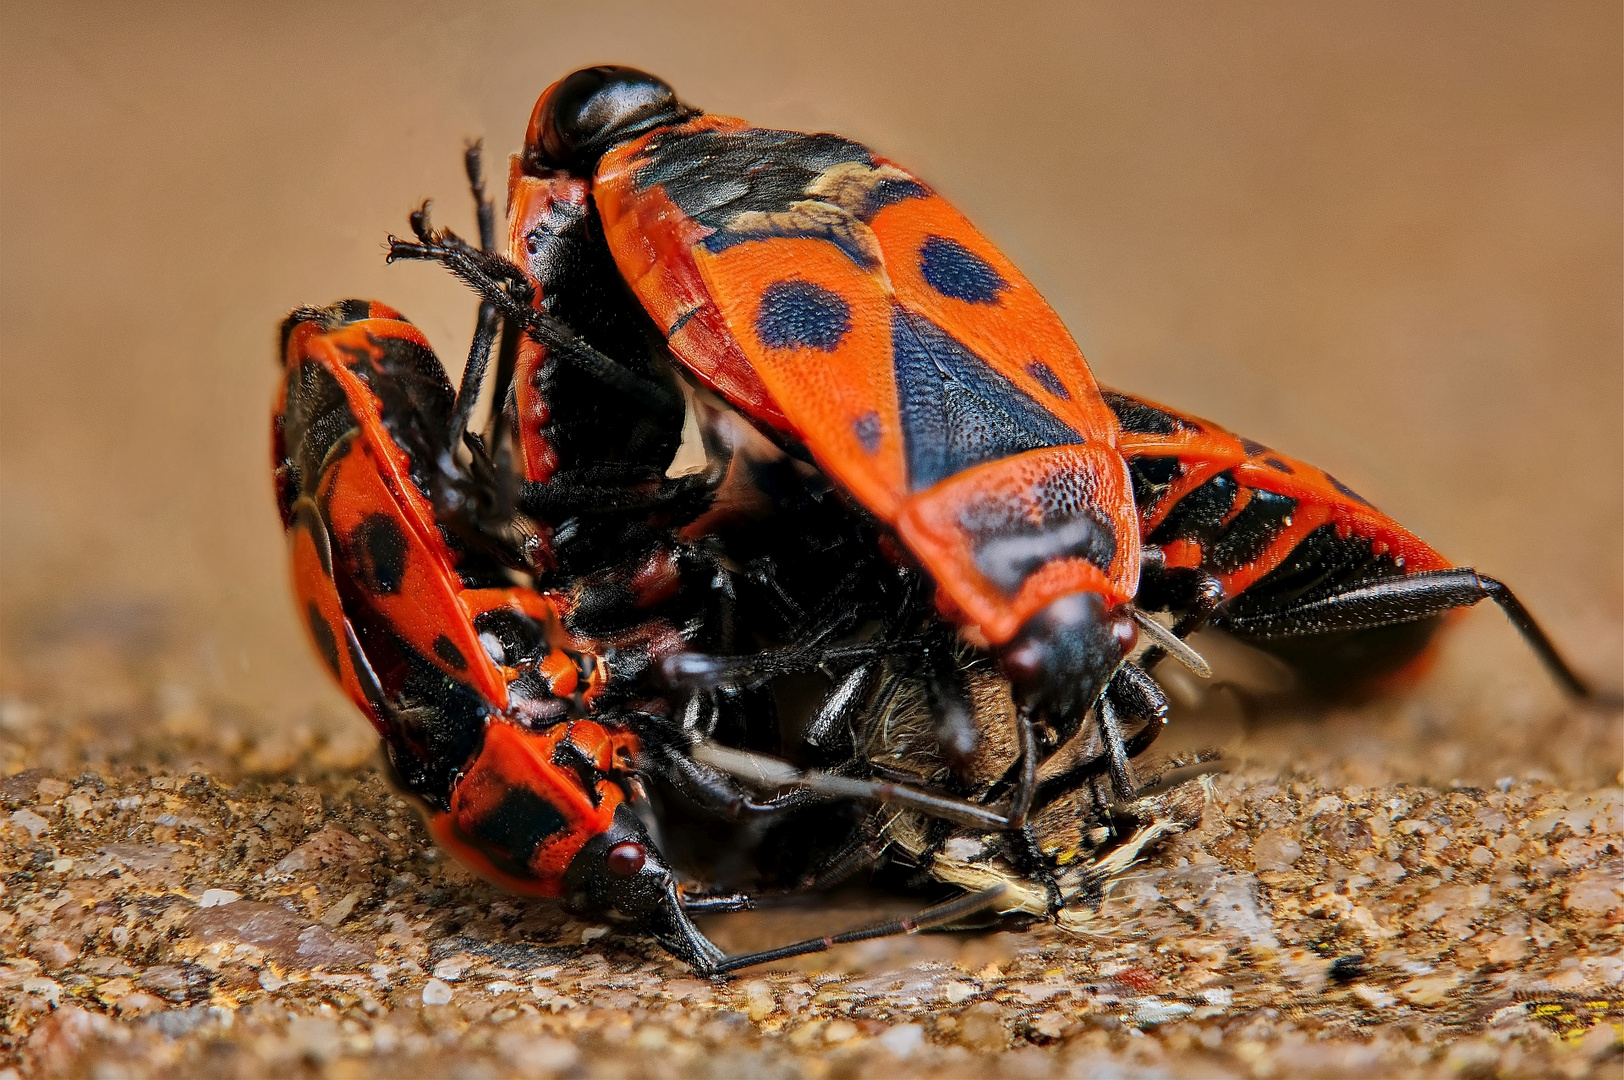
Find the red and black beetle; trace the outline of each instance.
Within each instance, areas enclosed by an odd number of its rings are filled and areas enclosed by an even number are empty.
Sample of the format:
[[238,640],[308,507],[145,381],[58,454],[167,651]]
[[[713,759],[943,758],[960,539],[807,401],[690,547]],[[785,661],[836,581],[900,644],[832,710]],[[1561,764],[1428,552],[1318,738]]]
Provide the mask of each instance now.
[[283,326],[285,377],[273,428],[278,502],[291,539],[294,590],[318,650],[336,679],[379,731],[400,785],[422,802],[435,838],[482,873],[518,892],[562,898],[582,915],[622,914],[702,971],[722,956],[691,924],[674,877],[631,807],[639,749],[635,733],[585,716],[603,688],[607,669],[590,644],[571,639],[559,624],[559,598],[507,583],[499,567],[477,552],[458,549],[436,519],[431,494],[453,415],[453,396],[441,367],[416,328],[385,306],[352,300],[327,309],[294,311]]
[[[494,214],[483,207],[479,249],[414,217],[417,242],[392,242],[392,256],[441,260],[478,288],[485,300],[467,375],[456,397],[413,330],[352,335],[350,324],[403,321],[376,307],[297,313],[278,456],[284,519],[295,541],[296,586],[335,674],[384,732],[407,786],[442,804],[439,833],[492,876],[522,890],[528,874],[583,911],[621,910],[702,972],[825,947],[831,938],[724,961],[691,927],[674,880],[631,822],[637,768],[662,776],[714,810],[776,813],[795,798],[757,804],[689,750],[715,730],[719,689],[835,663],[845,672],[806,739],[851,772],[863,764],[821,735],[872,694],[875,662],[915,656],[949,757],[973,751],[977,719],[954,695],[953,637],[920,606],[931,601],[968,642],[994,652],[1017,691],[1019,755],[1000,805],[989,808],[852,774],[813,780],[813,796],[895,799],[948,818],[1019,833],[1028,811],[1087,776],[1108,773],[1120,798],[1137,788],[1127,761],[1161,730],[1166,700],[1147,670],[1167,650],[1200,667],[1181,637],[1207,624],[1312,664],[1376,675],[1409,662],[1447,611],[1494,598],[1570,691],[1588,691],[1504,586],[1446,561],[1326,474],[1190,417],[1097,387],[1065,329],[1016,269],[921,181],[847,139],[759,129],[685,107],[659,79],[626,68],[594,68],[573,74],[543,93],[511,179],[508,257],[494,253]],[[735,636],[731,601],[743,577],[708,507],[723,471],[667,477],[683,414],[671,358],[849,499],[854,515],[783,516],[754,583],[788,600],[772,633],[755,617]],[[533,667],[556,650],[601,676],[594,700],[519,692],[511,656]],[[1038,786],[1038,757],[1072,735],[1089,709],[1098,713],[1104,753]],[[484,440],[466,433],[500,323],[509,327],[495,370],[496,417]],[[534,624],[497,658],[476,622],[497,610],[519,611]],[[800,527],[837,520],[834,559],[801,566]],[[402,561],[365,531],[385,519],[412,548]],[[603,818],[612,788],[622,795],[603,821],[561,811],[579,793]],[[388,579],[437,578],[399,598],[371,586]],[[743,741],[775,735],[773,722],[744,714]],[[789,596],[821,584],[831,579],[822,612]],[[1125,659],[1140,629],[1155,643],[1136,663]],[[570,840],[549,846],[549,808]],[[1144,613],[1154,609],[1180,617],[1171,633]],[[928,917],[991,903],[971,896]],[[467,821],[454,813],[466,784]],[[512,570],[543,589],[512,585]]]
[[[840,136],[761,129],[685,105],[661,79],[624,67],[579,70],[549,87],[537,102],[514,177],[584,185],[615,267],[687,374],[728,401],[777,442],[812,461],[930,577],[937,606],[970,642],[993,650],[1019,693],[1022,725],[1047,719],[1050,738],[1066,738],[1089,709],[1097,710],[1119,796],[1134,790],[1126,759],[1156,735],[1166,708],[1160,688],[1127,656],[1141,630],[1153,640],[1151,663],[1170,650],[1202,669],[1179,637],[1206,622],[1306,662],[1363,653],[1370,674],[1403,661],[1446,611],[1493,598],[1569,692],[1589,692],[1504,585],[1448,562],[1328,476],[1192,420],[1098,388],[1068,332],[1021,273],[923,181]],[[502,294],[501,271],[460,259],[454,243],[420,230],[418,244],[396,243],[395,255],[443,260],[491,300]],[[940,733],[950,754],[967,754],[976,734],[965,709],[941,708]],[[678,657],[672,673],[701,679],[716,668]],[[1147,608],[1182,615],[1174,635],[1147,616]],[[1011,824],[1018,824],[1030,791],[1012,799]]]

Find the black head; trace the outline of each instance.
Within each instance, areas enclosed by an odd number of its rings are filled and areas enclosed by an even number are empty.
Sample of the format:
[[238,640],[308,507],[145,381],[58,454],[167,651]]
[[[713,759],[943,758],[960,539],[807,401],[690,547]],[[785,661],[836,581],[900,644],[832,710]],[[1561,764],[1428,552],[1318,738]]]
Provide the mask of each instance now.
[[526,137],[525,164],[530,167],[589,172],[607,150],[635,135],[694,114],[680,103],[670,85],[653,76],[629,67],[599,66],[578,70],[550,86],[537,101]]
[[1125,610],[1108,611],[1103,597],[1095,593],[1078,593],[1059,598],[1026,622],[1000,654],[1000,666],[1011,681],[1017,700],[1046,712],[1071,713],[1090,708],[1137,639],[1137,627]]
[[575,914],[597,919],[622,918],[655,938],[661,945],[700,974],[709,976],[724,954],[698,931],[683,909],[673,874],[665,865],[641,821],[626,804],[619,805],[610,828],[591,839],[572,860],[565,874],[565,906]]

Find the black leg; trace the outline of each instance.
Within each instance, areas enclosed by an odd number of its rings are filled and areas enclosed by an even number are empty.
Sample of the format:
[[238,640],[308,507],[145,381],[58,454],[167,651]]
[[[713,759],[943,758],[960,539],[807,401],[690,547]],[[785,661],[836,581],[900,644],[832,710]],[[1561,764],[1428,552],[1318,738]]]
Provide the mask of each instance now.
[[1421,572],[1372,582],[1291,607],[1231,619],[1218,612],[1217,624],[1243,637],[1262,640],[1307,636],[1342,631],[1370,629],[1413,622],[1490,598],[1499,606],[1559,684],[1575,697],[1594,697],[1589,684],[1572,670],[1528,611],[1505,585],[1467,568]]
[[712,966],[710,974],[721,975],[742,968],[827,950],[836,945],[913,933],[949,922],[995,906],[1004,892],[1003,886],[997,886],[926,909],[910,918],[896,920],[821,938],[807,940],[778,948],[726,957]]
[[1145,726],[1128,741],[1125,749],[1128,757],[1136,757],[1151,745],[1167,725],[1168,702],[1160,685],[1137,663],[1124,663],[1108,685],[1106,695],[1111,698],[1119,716],[1139,721]]
[[850,607],[818,625],[799,642],[787,648],[733,656],[684,653],[669,657],[662,666],[668,685],[683,688],[698,688],[732,684],[759,684],[784,675],[810,672],[828,668],[844,668],[878,659],[922,651],[922,643],[916,640],[887,640],[883,636],[870,641],[824,647],[821,643],[847,629],[862,615],[859,609]]
[[[495,305],[487,300],[481,300],[472,345],[460,384],[452,417],[450,444],[454,452],[460,445],[481,391],[499,326],[499,319]],[[495,254],[496,242],[494,205],[486,195],[482,166],[482,142],[476,141],[466,146],[464,158],[465,169],[475,203],[481,250],[488,254]],[[501,409],[502,401],[495,401],[492,409]]]
[[486,196],[482,163],[483,140],[474,140],[465,147],[464,162],[465,170],[475,202],[481,251],[494,254],[496,248],[496,231],[494,203]]
[[527,511],[550,520],[581,513],[645,515],[653,511],[684,510],[691,520],[709,506],[718,478],[707,472],[670,478],[628,476],[620,484],[611,478],[585,477],[562,471],[544,483],[525,482],[520,498]]
[[1011,795],[1008,816],[1011,828],[1024,829],[1035,796],[1038,755],[1035,733],[1029,709],[1020,706],[1016,714],[1016,725],[1019,759],[1016,783]]
[[440,262],[496,307],[501,316],[517,325],[565,362],[574,364],[613,391],[626,395],[655,412],[670,412],[683,409],[682,395],[659,383],[635,373],[580,339],[568,326],[529,305],[534,289],[519,269],[498,256],[472,247],[450,230],[435,230],[430,223],[426,205],[410,216],[417,243],[389,237],[389,260],[414,259]]
[[[1212,575],[1197,571],[1197,576],[1191,591],[1191,606],[1181,616],[1172,629],[1172,634],[1181,640],[1205,627],[1217,607],[1226,597],[1221,583]],[[1167,656],[1166,650],[1159,647],[1151,647],[1137,658],[1138,665],[1148,672]]]
[[[1124,663],[1117,671],[1100,702],[1110,708],[1118,738],[1118,748],[1113,749],[1108,731],[1102,730],[1103,752],[1041,782],[1038,787],[1033,806],[1040,809],[1094,777],[1110,774],[1114,796],[1119,799],[1131,799],[1138,793],[1134,790],[1123,791],[1123,779],[1115,765],[1119,762],[1125,769],[1131,759],[1143,753],[1155,740],[1167,723],[1167,701],[1159,685],[1136,665]],[[1121,739],[1121,725],[1124,718],[1144,724],[1132,737]],[[1131,785],[1133,778],[1129,768],[1126,779]]]
[[708,742],[693,748],[692,755],[707,765],[764,788],[790,788],[824,797],[870,801],[902,807],[982,831],[1005,832],[1010,826],[1007,814],[969,801],[886,781],[856,778],[832,772],[799,769],[777,759]]
[[682,897],[682,908],[688,915],[731,913],[752,910],[755,906],[754,900],[746,894],[696,895],[687,894]]
[[742,820],[748,817],[774,816],[831,796],[808,788],[797,788],[783,795],[768,800],[757,800],[732,777],[704,762],[699,761],[678,749],[656,742],[651,746],[644,744],[659,771],[695,808],[724,820]]
[[[495,306],[483,300],[479,307],[475,331],[452,413],[449,444],[453,454],[461,445],[479,398],[500,325],[500,320]],[[500,410],[502,402],[493,402],[493,410]]]
[[833,690],[827,695],[814,718],[804,731],[802,738],[810,746],[823,752],[848,751],[852,749],[854,735],[852,721],[870,698],[879,678],[882,664],[877,660],[872,660],[854,668],[837,682]]
[[1032,828],[1023,824],[1011,832],[1005,844],[1018,871],[1027,877],[1041,882],[1044,886],[1049,912],[1052,917],[1064,907],[1064,899],[1052,862],[1044,853]]
[[1103,694],[1096,705],[1107,767],[1115,797],[1119,801],[1131,800],[1137,787],[1137,783],[1128,760],[1125,742],[1115,706],[1109,694]]

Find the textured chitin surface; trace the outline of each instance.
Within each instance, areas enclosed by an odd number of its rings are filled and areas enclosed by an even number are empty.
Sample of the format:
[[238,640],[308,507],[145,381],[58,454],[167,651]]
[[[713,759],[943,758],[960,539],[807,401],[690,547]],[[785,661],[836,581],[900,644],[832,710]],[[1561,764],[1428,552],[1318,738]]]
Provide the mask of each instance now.
[[1198,567],[1215,575],[1232,598],[1262,582],[1305,545],[1321,549],[1331,541],[1363,543],[1371,558],[1384,561],[1385,576],[1448,568],[1450,562],[1326,471],[1229,432],[1218,425],[1130,395],[1107,391],[1104,399],[1121,420],[1123,453],[1129,462],[1145,542],[1161,547],[1169,567]]
[[370,668],[363,654],[387,652],[408,653],[501,706],[506,700],[504,680],[481,646],[468,614],[456,595],[462,583],[428,500],[429,471],[444,442],[453,398],[442,368],[417,329],[383,305],[351,302],[289,322],[285,349],[286,378],[272,424],[279,507],[294,548],[294,589],[320,654],[359,707],[379,726],[387,722],[374,690],[398,694],[410,663],[357,677],[357,667]]
[[[916,178],[855,143],[837,136],[757,129],[733,119],[706,116],[638,139],[604,157],[594,192],[616,262],[683,362],[750,414],[798,439],[864,506],[891,525],[934,574],[948,605],[995,641],[1007,640],[1025,619],[1059,595],[1088,589],[1120,602],[1137,583],[1138,552],[1128,480],[1116,447],[1117,425],[1068,331],[1034,288],[967,220]],[[1046,536],[1049,549],[1023,562],[988,554],[986,546]]]
[[445,450],[452,396],[442,367],[416,328],[384,305],[348,301],[328,310],[297,313],[287,324],[286,378],[273,423],[278,503],[290,536],[295,594],[323,663],[383,737],[390,761],[407,788],[423,800],[435,838],[476,872],[516,892],[556,897],[569,862],[589,838],[605,829],[625,795],[607,776],[630,769],[637,745],[631,735],[575,719],[600,680],[581,680],[551,596],[511,585],[481,588],[479,560],[454,553],[432,515],[429,468]]
[[[1201,419],[1140,398],[1108,390],[1103,397],[1121,421],[1123,453],[1129,465],[1143,542],[1163,552],[1163,575],[1195,568],[1217,579],[1225,595],[1209,625],[1263,645],[1315,673],[1328,684],[1370,690],[1401,683],[1419,672],[1436,629],[1454,613],[1355,634],[1331,633],[1313,641],[1274,640],[1277,613],[1363,584],[1450,567],[1452,563],[1329,473]],[[1159,590],[1153,577],[1140,601],[1154,608]]]
[[480,754],[457,783],[448,813],[433,816],[428,823],[435,838],[481,876],[514,892],[534,896],[560,896],[566,868],[588,839],[608,829],[625,793],[606,777],[611,769],[631,769],[636,751],[635,740],[590,721],[570,721],[537,731],[500,719],[488,727]]

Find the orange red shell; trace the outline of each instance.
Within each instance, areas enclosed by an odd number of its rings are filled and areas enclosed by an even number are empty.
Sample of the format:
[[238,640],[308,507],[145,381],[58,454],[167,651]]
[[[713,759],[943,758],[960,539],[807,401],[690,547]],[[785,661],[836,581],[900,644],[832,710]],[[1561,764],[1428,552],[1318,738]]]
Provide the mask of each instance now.
[[1146,458],[1177,458],[1180,470],[1166,487],[1140,506],[1140,531],[1150,538],[1189,495],[1221,473],[1232,474],[1239,490],[1224,522],[1233,523],[1262,492],[1284,496],[1295,503],[1261,549],[1237,566],[1217,565],[1198,542],[1175,539],[1161,545],[1167,567],[1203,567],[1219,579],[1227,596],[1237,596],[1275,570],[1300,543],[1318,528],[1331,524],[1341,538],[1358,537],[1371,540],[1373,555],[1393,558],[1399,570],[1409,573],[1450,568],[1452,564],[1439,553],[1324,470],[1234,434],[1212,422],[1130,395],[1110,392],[1124,418],[1121,448],[1130,462]]
[[[801,444],[826,473],[895,532],[937,581],[940,604],[997,645],[1054,598],[1080,590],[1102,593],[1112,606],[1131,598],[1138,582],[1138,537],[1126,468],[1117,449],[1117,426],[1070,334],[1028,280],[958,212],[910,174],[843,139],[758,130],[737,119],[705,115],[628,142],[604,155],[592,187],[615,263],[685,366],[758,423]],[[1011,529],[1041,530],[1057,524],[1043,513],[1045,484],[1062,475],[1082,502],[1066,513],[1089,513],[1110,536],[1109,553],[1053,558],[1018,581],[993,580],[976,556],[980,538],[962,520],[1003,512]],[[702,168],[713,168],[719,186],[750,181],[721,175],[730,154],[756,155],[802,185],[798,196],[742,198],[735,213],[720,195],[696,190]]]
[[571,861],[591,837],[607,830],[626,795],[601,774],[631,769],[636,752],[636,738],[587,720],[570,721],[535,732],[499,717],[488,724],[481,752],[457,783],[448,812],[430,816],[430,828],[435,840],[491,882],[522,895],[561,896],[564,875]]

